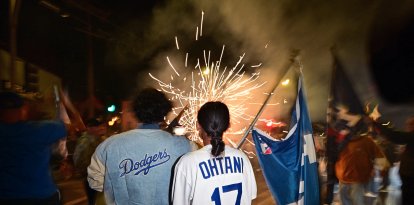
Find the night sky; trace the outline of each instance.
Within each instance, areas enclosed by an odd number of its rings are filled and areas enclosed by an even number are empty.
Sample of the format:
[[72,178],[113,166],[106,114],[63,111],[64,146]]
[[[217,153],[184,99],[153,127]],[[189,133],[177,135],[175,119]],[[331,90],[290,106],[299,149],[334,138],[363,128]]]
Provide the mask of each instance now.
[[[379,102],[384,115],[401,124],[405,116],[414,114],[413,103],[394,105],[381,99],[372,80],[367,52],[374,25],[389,25],[392,20],[403,19],[404,15],[414,11],[414,4],[413,0],[389,3],[385,1],[351,0],[326,1],[314,0],[304,2],[295,0],[273,1],[260,0],[196,1],[168,0],[170,1],[96,0],[88,1],[95,12],[87,12],[76,6],[85,1],[77,0],[69,0],[49,1],[61,8],[61,13],[70,13],[69,17],[63,18],[57,13],[41,5],[40,1],[30,0],[23,0],[20,12],[18,32],[18,56],[41,66],[62,77],[65,86],[76,101],[86,97],[87,83],[86,79],[87,59],[87,22],[91,21],[93,45],[93,63],[95,71],[96,95],[103,100],[108,98],[119,99],[128,98],[138,88],[149,85],[157,85],[148,77],[148,72],[161,76],[170,72],[165,57],[170,56],[176,62],[181,59],[183,50],[187,51],[193,56],[202,56],[202,49],[211,50],[214,55],[219,55],[222,45],[226,46],[223,63],[231,67],[241,54],[245,54],[244,62],[247,73],[260,71],[262,75],[261,81],[267,81],[266,85],[261,92],[269,90],[282,75],[281,67],[285,64],[291,48],[301,49],[301,58],[311,117],[316,120],[324,121],[326,110],[332,64],[330,49],[334,44],[338,49],[338,54],[362,101],[370,99]],[[7,1],[1,1],[0,6],[1,23],[0,46],[8,49],[7,10]],[[203,38],[198,41],[194,40],[196,26],[200,25],[201,11],[204,11]],[[180,52],[177,51],[174,39],[177,35],[180,43]],[[250,67],[259,63],[263,63],[260,69]],[[280,96],[289,95],[280,91]],[[378,31],[385,31],[382,26]]]

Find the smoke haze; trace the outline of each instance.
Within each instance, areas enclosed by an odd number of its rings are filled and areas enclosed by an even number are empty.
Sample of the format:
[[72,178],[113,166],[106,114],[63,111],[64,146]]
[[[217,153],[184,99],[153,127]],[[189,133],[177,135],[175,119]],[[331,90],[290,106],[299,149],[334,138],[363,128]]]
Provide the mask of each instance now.
[[[380,111],[399,126],[404,119],[401,115],[407,116],[414,114],[413,106],[400,106],[396,108],[379,99],[367,67],[366,45],[372,23],[379,14],[388,8],[385,1],[352,0],[344,1],[330,1],[312,0],[308,1],[288,0],[277,1],[257,0],[235,0],[217,1],[205,0],[197,1],[169,0],[155,8],[149,20],[144,22],[138,18],[124,24],[118,34],[118,40],[113,43],[113,49],[108,55],[112,64],[134,67],[139,70],[137,81],[141,85],[156,85],[146,73],[150,72],[161,79],[168,80],[173,73],[166,59],[167,55],[181,73],[186,72],[184,64],[185,53],[189,51],[189,67],[193,68],[197,57],[202,58],[202,50],[210,50],[217,61],[222,45],[226,45],[223,60],[223,66],[232,67],[245,52],[244,62],[247,73],[261,72],[260,82],[267,82],[257,94],[257,102],[263,102],[265,93],[279,81],[284,73],[282,68],[288,61],[291,49],[299,49],[301,62],[303,66],[304,82],[308,100],[308,106],[312,120],[324,122],[325,118],[332,66],[331,47],[335,45],[338,55],[362,102],[374,99],[380,103]],[[292,102],[296,94],[294,89],[278,88],[271,103],[279,102],[285,98]],[[281,118],[291,111],[281,107],[277,110],[270,112],[273,118]],[[412,1],[405,1],[393,7],[405,13],[400,8],[413,7]],[[201,31],[201,20],[203,11],[202,37],[195,42],[197,28]],[[139,61],[149,61],[145,68],[136,68]],[[249,110],[254,114],[260,106],[254,106]],[[177,37],[180,50],[176,49],[175,36]],[[262,63],[261,68],[254,68],[250,66]]]

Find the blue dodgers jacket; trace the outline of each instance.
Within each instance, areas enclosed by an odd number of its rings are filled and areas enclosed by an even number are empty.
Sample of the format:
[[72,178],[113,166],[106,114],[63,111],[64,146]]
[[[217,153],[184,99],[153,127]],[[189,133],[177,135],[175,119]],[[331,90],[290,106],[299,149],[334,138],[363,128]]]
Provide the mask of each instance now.
[[172,170],[173,165],[179,157],[192,150],[189,140],[184,137],[174,136],[167,132],[157,129],[135,129],[123,133],[112,136],[99,145],[91,159],[91,163],[88,168],[88,180],[90,187],[98,191],[104,191],[105,199],[107,204],[116,204],[120,205],[131,204],[148,204],[161,205],[169,203],[169,189]]

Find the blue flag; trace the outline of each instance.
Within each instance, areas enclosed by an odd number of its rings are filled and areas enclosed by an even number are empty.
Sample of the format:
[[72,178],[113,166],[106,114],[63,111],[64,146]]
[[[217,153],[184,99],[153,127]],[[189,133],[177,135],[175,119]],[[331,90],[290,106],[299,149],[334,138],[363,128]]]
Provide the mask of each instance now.
[[285,139],[281,140],[274,139],[264,132],[256,128],[253,129],[252,133],[259,161],[261,167],[267,184],[273,196],[280,205],[294,204],[319,205],[319,187],[318,172],[315,149],[312,133],[312,128],[302,86],[302,77],[299,77],[298,86],[298,93],[295,106],[292,113],[290,129]]

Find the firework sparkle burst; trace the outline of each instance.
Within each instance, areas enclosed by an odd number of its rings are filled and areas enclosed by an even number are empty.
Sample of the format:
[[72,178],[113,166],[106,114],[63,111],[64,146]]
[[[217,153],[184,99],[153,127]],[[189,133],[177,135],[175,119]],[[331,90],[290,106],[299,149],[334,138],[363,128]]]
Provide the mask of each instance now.
[[[245,54],[240,55],[238,61],[230,69],[227,66],[221,67],[225,45],[223,45],[218,59],[213,59],[211,51],[203,50],[203,58],[195,57],[194,68],[188,67],[190,58],[190,54],[186,52],[185,57],[184,68],[174,65],[174,63],[167,55],[166,59],[171,69],[170,81],[164,81],[150,73],[149,76],[158,83],[159,89],[168,94],[174,102],[178,102],[178,106],[174,108],[174,114],[178,110],[186,109],[180,120],[180,124],[185,127],[190,139],[197,142],[201,142],[197,130],[197,111],[203,104],[209,101],[221,101],[227,104],[230,112],[232,125],[241,123],[245,121],[251,120],[254,116],[247,114],[247,105],[252,103],[253,96],[253,92],[266,83],[257,81],[260,75],[260,72],[248,73],[245,72],[245,65],[243,61]],[[226,133],[225,137],[229,135],[241,135],[246,129],[245,127],[237,130],[229,129]],[[202,29],[198,30],[197,26],[196,35],[196,42],[202,34]],[[186,70],[187,74],[178,73],[178,70]],[[175,41],[178,51],[178,38],[175,36]],[[260,67],[261,63],[250,67],[256,68]],[[200,28],[202,28],[204,12],[203,12]],[[177,80],[182,82],[176,84]]]

